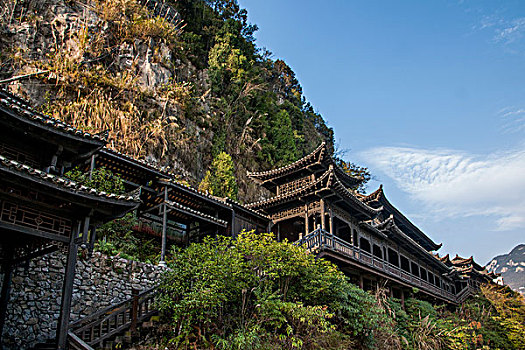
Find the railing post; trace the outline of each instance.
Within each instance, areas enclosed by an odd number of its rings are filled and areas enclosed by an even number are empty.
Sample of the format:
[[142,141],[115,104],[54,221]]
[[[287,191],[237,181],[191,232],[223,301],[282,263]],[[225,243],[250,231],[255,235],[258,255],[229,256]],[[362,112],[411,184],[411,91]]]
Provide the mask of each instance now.
[[134,288],[132,290],[132,300],[131,321],[131,325],[130,329],[132,335],[136,334],[137,328],[138,313],[139,301],[139,290]]

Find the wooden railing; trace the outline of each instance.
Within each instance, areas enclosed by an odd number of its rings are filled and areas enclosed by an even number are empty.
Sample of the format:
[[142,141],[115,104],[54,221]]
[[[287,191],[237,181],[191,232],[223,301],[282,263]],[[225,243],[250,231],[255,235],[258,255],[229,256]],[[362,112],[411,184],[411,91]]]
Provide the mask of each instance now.
[[370,253],[362,250],[358,247],[354,246],[340,238],[333,235],[328,232],[321,229],[317,229],[304,237],[295,243],[311,251],[318,250],[331,250],[350,258],[362,264],[366,265],[403,281],[413,286],[423,290],[435,296],[439,296],[449,301],[456,303],[457,299],[455,295],[403,270],[399,267],[394,265],[383,259],[373,255]]
[[464,302],[469,296],[476,294],[477,291],[476,288],[475,288],[469,284],[459,292],[456,296],[457,303],[460,304]]
[[143,321],[155,314],[154,303],[155,293],[154,288],[140,293],[134,291],[131,299],[109,307],[95,313],[71,324],[69,330],[69,345],[71,349],[80,350],[91,350],[96,347],[102,347],[104,341],[110,338],[118,335],[129,329],[135,331],[138,323]]

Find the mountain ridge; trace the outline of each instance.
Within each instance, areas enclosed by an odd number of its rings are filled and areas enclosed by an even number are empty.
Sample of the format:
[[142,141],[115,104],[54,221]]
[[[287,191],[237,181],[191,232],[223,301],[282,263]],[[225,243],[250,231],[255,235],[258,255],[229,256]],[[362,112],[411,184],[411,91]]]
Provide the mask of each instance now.
[[508,285],[514,290],[525,296],[525,244],[519,244],[508,253],[499,255],[493,258],[486,266],[487,270],[490,272],[500,273],[503,278],[504,283]]

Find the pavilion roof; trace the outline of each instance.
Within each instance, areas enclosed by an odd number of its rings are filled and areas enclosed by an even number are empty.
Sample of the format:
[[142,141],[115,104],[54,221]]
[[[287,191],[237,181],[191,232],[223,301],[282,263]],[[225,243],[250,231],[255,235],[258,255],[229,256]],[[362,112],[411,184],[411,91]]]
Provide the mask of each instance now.
[[352,207],[358,212],[369,218],[376,216],[380,209],[375,209],[369,206],[357,199],[353,192],[347,189],[345,185],[341,181],[334,167],[331,164],[326,171],[314,181],[298,189],[267,199],[247,204],[246,207],[257,210],[270,207],[296,199],[299,197],[315,194],[316,195],[325,190],[328,190],[338,194],[342,198]]
[[35,190],[40,189],[47,195],[64,201],[71,204],[64,207],[60,207],[60,210],[68,211],[76,215],[79,209],[93,210],[93,219],[102,222],[120,217],[126,213],[138,207],[140,203],[139,194],[140,191],[135,191],[131,193],[119,195],[97,190],[93,188],[85,186],[66,178],[59,176],[50,174],[2,156],[0,156],[0,178],[5,181],[18,184]]
[[108,134],[106,132],[95,134],[89,133],[74,127],[62,121],[47,115],[42,114],[33,108],[30,103],[19,96],[11,93],[4,89],[0,89],[0,108],[14,117],[38,127],[56,132],[76,139],[94,142],[102,146],[106,144]]
[[10,159],[0,155],[0,171],[5,172],[20,173],[45,182],[52,184],[72,193],[80,194],[100,198],[106,200],[131,202],[134,203],[139,203],[140,201],[138,192],[119,195],[98,190],[78,183],[64,177],[47,173]]
[[421,245],[421,246],[430,251],[438,250],[443,245],[436,243],[424,233],[394,206],[390,202],[384,194],[383,186],[381,184],[378,189],[369,195],[358,195],[359,199],[364,203],[375,208],[382,207],[385,213],[393,216],[397,226],[405,232],[410,237]]
[[328,149],[326,142],[322,142],[318,147],[309,154],[290,164],[282,167],[266,171],[256,172],[248,172],[247,176],[265,185],[270,184],[283,178],[310,168],[316,166],[320,166],[321,169],[326,170],[330,166],[332,166],[339,177],[340,181],[344,183],[348,188],[356,185],[364,179],[360,177],[349,176],[340,166],[335,163],[331,153]]

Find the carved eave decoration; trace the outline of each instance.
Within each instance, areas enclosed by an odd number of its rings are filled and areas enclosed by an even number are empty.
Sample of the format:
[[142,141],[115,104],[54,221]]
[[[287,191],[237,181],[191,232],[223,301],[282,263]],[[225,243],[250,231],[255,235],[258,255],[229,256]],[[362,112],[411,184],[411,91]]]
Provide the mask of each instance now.
[[261,210],[294,200],[300,200],[307,196],[317,196],[321,198],[328,198],[325,194],[330,193],[338,197],[338,201],[343,201],[349,205],[365,219],[369,219],[374,217],[379,213],[381,209],[375,209],[370,207],[358,200],[354,194],[345,187],[338,177],[332,165],[326,172],[318,178],[302,187],[293,191],[287,192],[281,195],[277,195],[269,199],[248,204],[246,207],[257,210]]
[[364,203],[375,208],[383,207],[384,211],[389,215],[393,215],[395,219],[397,226],[401,228],[404,232],[428,251],[436,251],[440,249],[442,245],[436,243],[416,226],[396,208],[387,199],[384,193],[383,187],[381,184],[378,189],[369,195],[359,195],[359,199]]
[[288,165],[278,168],[266,171],[258,172],[247,172],[247,176],[264,186],[271,188],[277,185],[279,179],[295,173],[298,173],[304,170],[309,170],[317,166],[326,169],[330,166],[332,166],[342,182],[348,187],[352,187],[358,185],[364,178],[350,176],[340,167],[335,163],[332,156],[327,147],[326,142],[322,142],[314,151],[300,159]]

